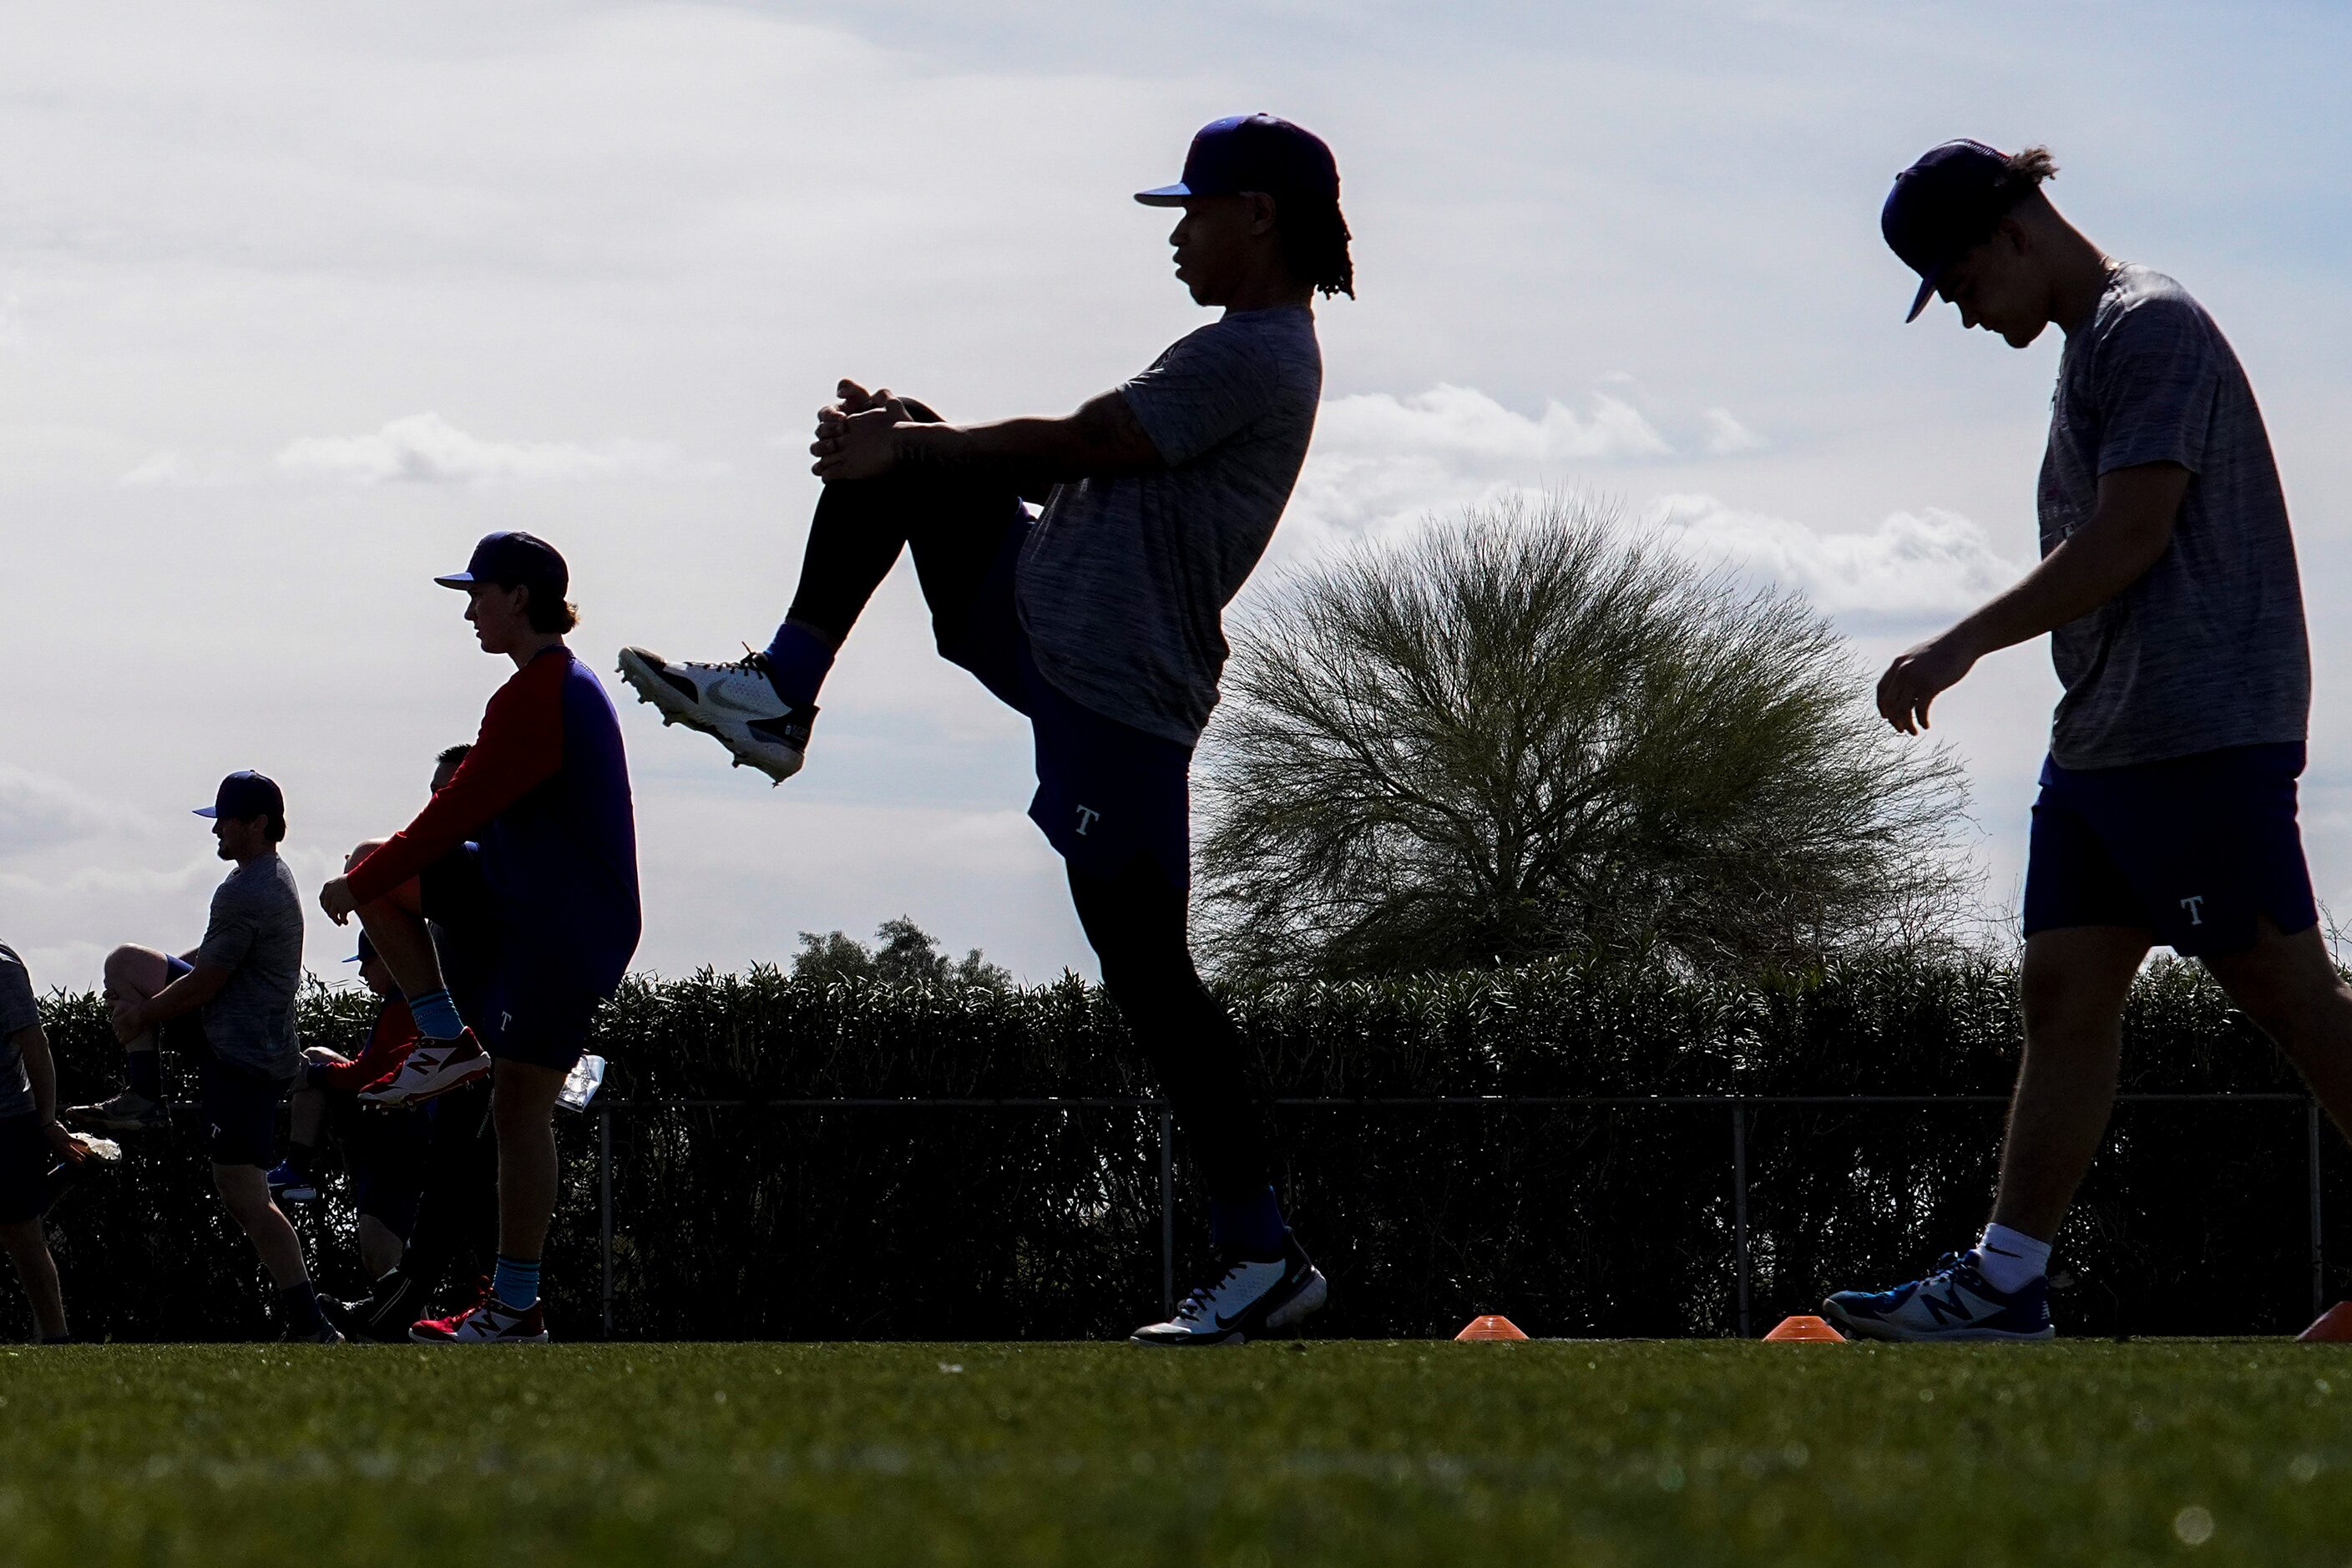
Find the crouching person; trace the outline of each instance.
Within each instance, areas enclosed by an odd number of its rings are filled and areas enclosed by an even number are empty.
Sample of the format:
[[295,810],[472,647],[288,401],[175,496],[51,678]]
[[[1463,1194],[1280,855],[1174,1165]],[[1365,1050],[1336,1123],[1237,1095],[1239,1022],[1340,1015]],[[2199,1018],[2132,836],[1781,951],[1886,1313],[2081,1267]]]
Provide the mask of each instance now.
[[217,855],[236,867],[215,890],[203,942],[183,957],[136,945],[117,948],[105,962],[106,992],[118,1037],[125,1048],[130,1088],[108,1101],[68,1110],[75,1123],[105,1131],[135,1131],[166,1124],[158,1031],[166,1022],[194,1014],[202,1023],[198,1078],[215,1184],[231,1217],[251,1242],[277,1288],[289,1339],[340,1342],[309,1277],[299,1236],[273,1200],[267,1175],[275,1159],[278,1112],[300,1068],[294,1005],[302,975],[303,915],[293,876],[276,850],[287,832],[283,795],[274,782],[257,773],[237,773],[222,781],[215,805],[195,814],[213,818]]

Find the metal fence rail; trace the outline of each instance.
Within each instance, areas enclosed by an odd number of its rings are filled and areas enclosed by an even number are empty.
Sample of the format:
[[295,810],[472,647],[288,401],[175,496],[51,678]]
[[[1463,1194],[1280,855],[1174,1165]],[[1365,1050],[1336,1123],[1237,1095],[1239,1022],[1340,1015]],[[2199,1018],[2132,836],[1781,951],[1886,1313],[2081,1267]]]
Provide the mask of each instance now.
[[[1760,1094],[1753,1095],[1660,1095],[1277,1097],[1271,1102],[1278,1109],[1353,1110],[1447,1109],[1479,1111],[1556,1109],[1715,1110],[1729,1115],[1733,1247],[1738,1332],[1751,1337],[1748,1205],[1749,1184],[1748,1137],[1749,1117],[1758,1108],[1846,1108],[2008,1104],[2006,1094]],[[602,1268],[603,1333],[612,1337],[615,1291],[612,1152],[614,1115],[686,1110],[956,1111],[1119,1110],[1157,1113],[1164,1312],[1174,1310],[1174,1171],[1172,1115],[1165,1101],[1150,1097],[1084,1097],[681,1099],[653,1100],[601,1098],[595,1102]],[[2301,1104],[2305,1108],[2311,1310],[2315,1318],[2325,1309],[2321,1171],[2321,1108],[2307,1095],[2297,1091],[2188,1092],[2119,1092],[2116,1104]]]

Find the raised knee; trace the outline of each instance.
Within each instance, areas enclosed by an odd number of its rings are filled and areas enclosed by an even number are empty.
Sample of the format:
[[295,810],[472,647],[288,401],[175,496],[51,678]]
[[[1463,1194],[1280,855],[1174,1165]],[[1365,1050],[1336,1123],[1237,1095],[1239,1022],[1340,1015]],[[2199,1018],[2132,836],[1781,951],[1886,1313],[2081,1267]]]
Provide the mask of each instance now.
[[354,847],[347,857],[344,867],[347,873],[365,858],[385,844],[388,840],[379,837],[363,841]]

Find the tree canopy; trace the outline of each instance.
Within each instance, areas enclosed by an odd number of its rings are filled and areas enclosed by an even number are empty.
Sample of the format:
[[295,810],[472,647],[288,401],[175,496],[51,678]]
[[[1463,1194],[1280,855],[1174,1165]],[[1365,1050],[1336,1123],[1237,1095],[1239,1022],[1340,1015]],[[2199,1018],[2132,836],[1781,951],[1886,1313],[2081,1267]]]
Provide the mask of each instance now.
[[1341,978],[1513,963],[1559,952],[1657,957],[1696,971],[1811,961],[1836,951],[1917,941],[1941,932],[1974,892],[1958,837],[1967,826],[1965,784],[1948,752],[1899,742],[1869,708],[1865,676],[1836,630],[1800,596],[1703,569],[1600,504],[1557,496],[1538,503],[1485,507],[1293,577],[1235,635],[1222,710],[1202,751],[1209,816],[1199,860],[1201,938],[1219,971],[1236,978]]

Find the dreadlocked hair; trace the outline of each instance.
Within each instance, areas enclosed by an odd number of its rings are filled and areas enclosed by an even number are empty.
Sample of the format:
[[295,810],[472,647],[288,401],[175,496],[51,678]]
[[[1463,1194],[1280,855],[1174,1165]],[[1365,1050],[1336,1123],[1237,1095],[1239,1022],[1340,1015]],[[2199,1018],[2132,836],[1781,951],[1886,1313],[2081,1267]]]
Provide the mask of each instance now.
[[1343,292],[1354,299],[1352,263],[1349,248],[1351,236],[1336,199],[1303,201],[1292,206],[1278,206],[1276,230],[1285,261],[1295,277],[1304,279],[1326,298]]
[[1996,186],[2003,212],[2012,209],[2036,194],[2040,186],[2057,174],[2059,168],[2047,146],[2032,145],[2005,157],[2003,170]]

